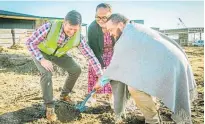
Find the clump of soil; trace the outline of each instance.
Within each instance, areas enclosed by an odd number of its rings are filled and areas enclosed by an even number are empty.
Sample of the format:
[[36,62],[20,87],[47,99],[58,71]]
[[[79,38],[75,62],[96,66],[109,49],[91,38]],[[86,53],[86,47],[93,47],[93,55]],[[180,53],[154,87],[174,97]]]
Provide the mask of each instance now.
[[75,106],[69,104],[64,102],[58,101],[57,100],[55,107],[55,113],[57,114],[58,120],[60,120],[62,122],[67,122],[80,119],[82,117],[80,111],[76,110],[75,107]]
[[100,115],[96,118],[100,119],[101,123],[104,124],[115,124],[115,121],[113,115],[109,113],[104,113]]
[[145,124],[145,120],[142,121],[137,119],[135,114],[137,113],[135,113],[131,112],[133,113],[128,113],[125,120],[125,124]]

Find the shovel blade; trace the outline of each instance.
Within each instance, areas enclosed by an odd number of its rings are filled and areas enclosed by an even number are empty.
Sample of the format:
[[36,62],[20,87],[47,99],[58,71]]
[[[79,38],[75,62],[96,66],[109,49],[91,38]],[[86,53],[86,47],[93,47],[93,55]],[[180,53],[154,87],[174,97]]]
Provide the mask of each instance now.
[[87,108],[86,106],[79,104],[75,107],[75,108],[81,112],[85,111]]

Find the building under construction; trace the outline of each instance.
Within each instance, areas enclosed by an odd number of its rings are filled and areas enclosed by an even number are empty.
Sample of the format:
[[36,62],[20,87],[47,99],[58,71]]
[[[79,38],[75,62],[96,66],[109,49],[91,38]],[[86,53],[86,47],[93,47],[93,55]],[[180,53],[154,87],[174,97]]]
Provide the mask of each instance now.
[[[156,30],[163,33],[164,34],[173,39],[177,42],[182,46],[191,46],[194,41],[199,40],[204,40],[204,27],[186,27],[186,26],[183,21],[179,18],[178,19],[180,23],[178,24],[181,25],[183,28],[172,29],[160,30],[160,28],[152,27],[152,29]],[[137,23],[144,24],[144,20],[132,20],[129,22],[133,23]]]
[[159,31],[163,33],[176,41],[181,45],[184,46],[188,46],[192,45],[193,42],[197,40],[202,40],[204,39],[203,35],[204,37],[204,27],[195,27],[191,28],[183,28],[175,29],[159,30]]

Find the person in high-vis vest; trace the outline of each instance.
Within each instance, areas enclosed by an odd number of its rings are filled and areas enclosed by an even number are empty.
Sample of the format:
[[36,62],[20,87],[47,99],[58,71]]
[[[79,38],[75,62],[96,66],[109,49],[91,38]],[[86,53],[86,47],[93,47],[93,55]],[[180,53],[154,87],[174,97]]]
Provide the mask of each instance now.
[[101,65],[90,48],[87,44],[85,39],[81,36],[80,32],[82,20],[80,12],[73,10],[68,13],[63,21],[57,21],[49,22],[43,25],[34,32],[28,39],[26,43],[28,49],[32,55],[35,64],[40,72],[41,76],[40,82],[43,94],[43,99],[46,106],[46,118],[51,121],[57,120],[57,117],[54,111],[55,106],[54,105],[53,94],[52,81],[53,63],[57,65],[67,71],[69,75],[66,80],[64,85],[60,96],[60,100],[62,100],[72,104],[74,102],[70,99],[69,94],[72,90],[81,72],[80,66],[74,61],[72,57],[66,54],[69,50],[75,47],[78,47],[82,54],[87,58],[89,62],[93,67],[96,73],[100,77],[102,74]]

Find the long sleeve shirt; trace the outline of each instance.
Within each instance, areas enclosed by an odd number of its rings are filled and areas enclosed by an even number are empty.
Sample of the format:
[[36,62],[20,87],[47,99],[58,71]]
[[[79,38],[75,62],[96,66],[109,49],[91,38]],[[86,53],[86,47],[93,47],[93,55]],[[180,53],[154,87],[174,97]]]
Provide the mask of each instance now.
[[[51,23],[46,23],[39,28],[30,36],[26,42],[26,45],[28,49],[32,55],[33,56],[39,61],[44,58],[39,48],[38,49],[38,44],[39,44],[45,40],[51,28]],[[101,76],[102,74],[101,64],[100,64],[98,60],[95,56],[93,52],[90,48],[86,42],[86,39],[83,37],[81,37],[81,41],[78,47],[78,48],[83,55],[88,59],[88,61],[92,66],[98,76]],[[66,35],[63,30],[63,25],[62,28],[61,28],[58,41],[56,41],[59,46],[64,46],[65,43],[66,45],[66,40],[67,42],[70,38],[66,36]]]

